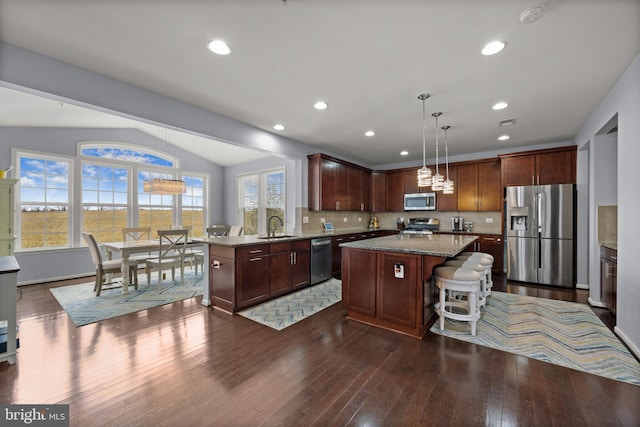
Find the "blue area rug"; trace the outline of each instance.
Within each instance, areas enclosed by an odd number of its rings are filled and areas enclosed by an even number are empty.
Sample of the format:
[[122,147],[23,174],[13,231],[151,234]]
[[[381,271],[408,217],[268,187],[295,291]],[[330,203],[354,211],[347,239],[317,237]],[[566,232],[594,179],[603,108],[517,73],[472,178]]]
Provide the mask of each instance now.
[[431,332],[574,369],[640,386],[640,364],[619,340],[601,321],[587,305],[548,299],[493,292],[482,311],[481,317],[477,325],[477,333],[475,337],[470,335],[470,327],[468,323],[446,319],[444,331],[440,330],[438,319],[431,328]]
[[238,313],[242,316],[277,330],[281,330],[322,310],[340,301],[342,294],[342,285],[340,280],[333,279],[324,282],[256,306]]
[[119,316],[151,308],[202,295],[204,286],[202,274],[196,276],[192,270],[188,269],[185,273],[184,287],[181,283],[179,271],[176,272],[176,281],[171,280],[170,269],[167,273],[167,279],[163,280],[159,290],[157,284],[157,271],[152,274],[151,284],[147,286],[145,275],[140,273],[138,291],[134,289],[133,285],[129,285],[129,294],[121,295],[121,286],[110,289],[103,288],[101,294],[98,298],[93,291],[94,282],[83,284],[52,288],[51,292],[77,327]]

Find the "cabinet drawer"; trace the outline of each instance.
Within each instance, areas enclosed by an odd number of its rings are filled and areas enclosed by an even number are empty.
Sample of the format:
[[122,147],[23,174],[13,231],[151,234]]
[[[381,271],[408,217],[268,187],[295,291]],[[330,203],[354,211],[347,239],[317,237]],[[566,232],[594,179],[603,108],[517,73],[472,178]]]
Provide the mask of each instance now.
[[291,251],[292,247],[292,242],[288,241],[283,241],[285,242],[279,242],[270,244],[269,253],[275,254],[276,253],[287,252]]
[[248,258],[252,257],[268,255],[270,252],[269,244],[265,244],[261,245],[256,245],[240,247],[236,247],[236,258],[240,259],[241,258]]

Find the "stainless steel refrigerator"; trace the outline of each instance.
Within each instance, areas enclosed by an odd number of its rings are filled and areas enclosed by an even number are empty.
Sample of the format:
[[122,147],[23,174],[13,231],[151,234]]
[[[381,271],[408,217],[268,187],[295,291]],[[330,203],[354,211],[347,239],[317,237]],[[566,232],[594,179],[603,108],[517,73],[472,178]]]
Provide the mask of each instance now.
[[576,282],[575,263],[575,221],[576,209],[575,186],[571,184],[543,185],[507,187],[506,196],[507,278],[511,280],[571,288],[575,287]]

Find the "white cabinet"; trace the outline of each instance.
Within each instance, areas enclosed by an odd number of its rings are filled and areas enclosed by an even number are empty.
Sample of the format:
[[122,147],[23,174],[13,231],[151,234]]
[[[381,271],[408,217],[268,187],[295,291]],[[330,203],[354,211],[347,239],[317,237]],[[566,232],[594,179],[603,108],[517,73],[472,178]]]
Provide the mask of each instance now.
[[6,343],[0,349],[0,362],[7,361],[12,364],[16,362],[17,337],[16,323],[17,325],[16,310],[16,297],[17,275],[20,268],[14,256],[0,256],[0,342]]
[[14,255],[14,243],[15,239],[14,230],[14,191],[17,180],[15,179],[0,179],[0,256]]

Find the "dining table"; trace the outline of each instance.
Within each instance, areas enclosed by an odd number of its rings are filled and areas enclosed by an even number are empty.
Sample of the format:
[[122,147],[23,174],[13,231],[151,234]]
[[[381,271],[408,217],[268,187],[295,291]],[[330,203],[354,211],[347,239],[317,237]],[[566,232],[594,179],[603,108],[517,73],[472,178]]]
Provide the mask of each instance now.
[[[103,242],[101,244],[105,249],[108,260],[113,260],[113,253],[119,253],[122,259],[121,269],[122,275],[121,279],[122,287],[121,294],[128,294],[129,279],[128,268],[128,261],[131,255],[139,253],[159,253],[160,247],[160,241],[156,239],[157,240],[139,240],[125,241]],[[187,247],[201,246],[202,242],[197,242],[187,241]],[[163,245],[163,247],[169,247],[169,243],[168,245]]]

